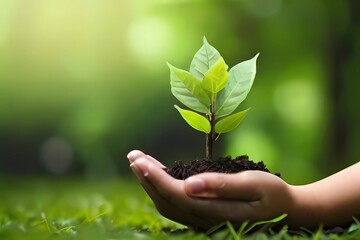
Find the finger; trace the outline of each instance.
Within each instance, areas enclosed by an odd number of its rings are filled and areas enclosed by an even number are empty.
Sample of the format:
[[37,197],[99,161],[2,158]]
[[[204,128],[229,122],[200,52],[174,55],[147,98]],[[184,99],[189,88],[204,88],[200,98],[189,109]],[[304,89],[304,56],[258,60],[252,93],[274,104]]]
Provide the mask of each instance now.
[[132,163],[137,159],[143,157],[145,157],[150,161],[156,165],[161,167],[162,168],[167,168],[157,160],[151,156],[146,154],[139,150],[134,150],[130,152],[129,152],[127,156],[127,159],[128,157],[130,163]]
[[151,163],[153,163],[158,166],[159,166],[164,169],[168,168],[165,166],[160,162],[151,156],[149,155],[146,156],[153,162]]
[[134,150],[130,151],[127,155],[127,157],[130,163],[134,162],[137,159],[143,156],[145,156],[145,155],[142,151],[138,150]]
[[163,197],[149,181],[147,181],[146,176],[154,173],[150,173],[147,166],[149,163],[147,158],[141,158],[136,160],[132,166],[132,169],[138,178],[142,186],[147,193],[153,201],[155,205],[158,210],[163,216],[168,218],[172,220],[188,226],[197,227],[204,229],[208,228],[212,225],[209,222],[197,217],[190,213],[184,211],[180,208],[176,206]]
[[[196,175],[189,178],[185,180],[185,190],[188,195],[192,197],[217,198],[228,199],[234,199],[242,201],[256,201],[261,199],[261,183],[264,177],[257,171],[247,171],[234,174],[214,173],[205,173]],[[263,173],[267,175],[269,173]]]
[[290,210],[288,208],[290,202],[293,201],[291,196],[287,194],[288,190],[286,190],[288,185],[279,177],[267,172],[259,171],[247,171],[234,174],[204,173],[188,178],[185,182],[185,186],[186,192],[189,196],[204,199],[222,200],[218,206],[213,206],[212,211],[229,220],[240,223],[239,220],[245,220],[256,221],[270,219]]

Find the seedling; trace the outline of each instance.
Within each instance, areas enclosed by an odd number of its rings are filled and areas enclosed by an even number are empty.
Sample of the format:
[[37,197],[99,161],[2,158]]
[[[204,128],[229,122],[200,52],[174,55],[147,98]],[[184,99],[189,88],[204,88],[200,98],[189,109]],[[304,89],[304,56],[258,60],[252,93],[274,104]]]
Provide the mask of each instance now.
[[170,74],[171,92],[179,101],[192,110],[183,109],[176,105],[175,106],[185,121],[193,128],[206,134],[206,159],[212,159],[213,155],[213,142],[217,139],[220,134],[232,131],[241,123],[247,114],[250,108],[239,112],[233,113],[239,105],[247,96],[253,84],[256,73],[256,61],[259,54],[249,60],[237,64],[228,71],[228,67],[223,58],[217,50],[207,42],[204,36],[202,47],[197,51],[192,60],[189,72],[175,67],[168,63],[170,70]]

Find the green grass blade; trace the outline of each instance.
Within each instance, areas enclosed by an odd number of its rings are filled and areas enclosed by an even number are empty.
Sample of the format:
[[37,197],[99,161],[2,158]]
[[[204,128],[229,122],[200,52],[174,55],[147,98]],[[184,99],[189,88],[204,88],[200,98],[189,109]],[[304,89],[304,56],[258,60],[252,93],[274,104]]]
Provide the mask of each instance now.
[[244,229],[244,234],[248,233],[250,231],[255,227],[261,225],[271,223],[276,223],[284,219],[288,214],[285,214],[285,213],[273,219],[269,220],[267,220],[256,222],[252,224],[245,230]]
[[232,224],[228,221],[227,220],[226,224],[228,228],[230,233],[234,240],[241,240],[241,236],[237,234]]

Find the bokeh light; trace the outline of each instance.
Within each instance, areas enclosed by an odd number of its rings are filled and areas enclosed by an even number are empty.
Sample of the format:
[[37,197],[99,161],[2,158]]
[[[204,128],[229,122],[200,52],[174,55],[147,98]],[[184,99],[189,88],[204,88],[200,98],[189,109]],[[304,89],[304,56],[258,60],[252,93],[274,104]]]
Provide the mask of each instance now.
[[152,18],[148,18],[140,19],[133,23],[130,27],[128,38],[131,49],[135,56],[141,63],[146,64],[151,64],[152,68],[155,65],[161,65],[165,62],[168,57],[167,54],[171,48],[174,48],[173,39],[173,35],[170,28],[165,20],[158,19],[153,17]]

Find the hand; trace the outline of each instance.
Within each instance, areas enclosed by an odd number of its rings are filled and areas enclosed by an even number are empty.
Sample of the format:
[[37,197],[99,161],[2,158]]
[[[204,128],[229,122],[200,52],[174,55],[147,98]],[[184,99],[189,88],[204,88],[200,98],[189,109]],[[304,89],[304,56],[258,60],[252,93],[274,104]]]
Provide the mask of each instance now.
[[280,178],[269,173],[257,171],[247,171],[235,174],[207,173],[200,174],[191,177],[185,180],[178,180],[173,178],[164,171],[165,166],[153,158],[139,151],[135,151],[129,152],[128,157],[133,171],[161,214],[170,219],[196,229],[206,230],[225,221],[229,220],[236,226],[247,220],[254,221],[267,220],[278,216],[284,213],[289,213],[293,203],[290,186]]
[[153,158],[139,151],[135,150],[128,154],[128,158],[130,162],[130,166],[137,177],[139,181],[154,203],[159,212],[164,216],[172,220],[196,229],[197,230],[203,229],[204,230],[214,225],[214,222],[211,218],[209,219],[202,215],[198,215],[191,210],[186,208],[187,205],[191,205],[200,200],[194,200],[187,196],[184,190],[184,181],[175,179],[169,175],[164,170],[166,167]]

